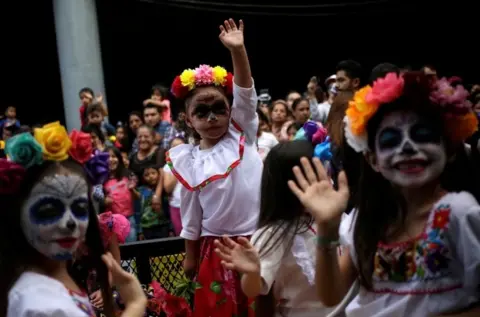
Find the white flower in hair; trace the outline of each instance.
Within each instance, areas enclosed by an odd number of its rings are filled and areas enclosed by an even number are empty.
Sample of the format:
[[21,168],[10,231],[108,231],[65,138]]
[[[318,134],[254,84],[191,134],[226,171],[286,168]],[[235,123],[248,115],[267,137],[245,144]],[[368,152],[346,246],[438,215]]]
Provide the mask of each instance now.
[[355,136],[352,132],[351,128],[351,124],[347,116],[345,116],[343,120],[345,124],[344,129],[344,135],[347,142],[349,146],[357,152],[362,153],[366,152],[368,149],[368,143],[367,134],[366,132],[359,136]]

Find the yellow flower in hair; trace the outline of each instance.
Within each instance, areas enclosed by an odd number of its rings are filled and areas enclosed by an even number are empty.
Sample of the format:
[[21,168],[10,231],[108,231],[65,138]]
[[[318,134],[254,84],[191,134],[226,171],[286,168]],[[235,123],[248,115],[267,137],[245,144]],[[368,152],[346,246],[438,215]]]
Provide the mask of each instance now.
[[185,69],[180,76],[180,78],[182,85],[189,88],[189,90],[193,89],[195,86],[195,71],[191,69]]
[[62,161],[68,159],[69,156],[68,153],[72,145],[71,141],[65,128],[57,121],[43,126],[42,128],[38,128],[34,129],[34,136],[38,143],[42,146],[44,159],[54,161]]
[[216,86],[220,86],[224,84],[227,74],[227,73],[226,69],[220,66],[215,66],[212,71],[213,73],[213,79],[214,83]]

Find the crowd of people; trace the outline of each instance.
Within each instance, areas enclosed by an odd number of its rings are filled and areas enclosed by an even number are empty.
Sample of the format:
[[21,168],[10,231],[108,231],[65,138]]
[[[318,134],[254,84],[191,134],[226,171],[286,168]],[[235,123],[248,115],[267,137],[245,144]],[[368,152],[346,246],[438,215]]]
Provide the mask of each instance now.
[[[14,106],[8,107],[0,124],[2,135],[0,169],[0,203],[6,211],[1,224],[0,261],[0,315],[9,317],[78,316],[212,316],[370,317],[477,316],[480,312],[480,255],[475,251],[480,245],[480,187],[478,183],[480,151],[480,84],[467,90],[459,77],[439,78],[433,65],[417,71],[387,63],[379,64],[369,72],[368,81],[361,65],[352,59],[339,62],[335,73],[324,80],[313,76],[307,83],[305,92],[290,91],[284,99],[273,100],[267,91],[256,91],[243,36],[244,24],[230,19],[221,24],[219,39],[232,55],[233,74],[219,66],[202,65],[182,71],[169,88],[154,84],[141,112],[130,112],[124,124],[110,125],[104,99],[89,88],[79,90],[81,131],[68,131],[57,122],[30,127],[19,124]],[[119,244],[180,235],[185,241],[184,273],[192,280],[193,302],[167,293],[156,281],[143,289],[135,277],[121,269]],[[184,102],[184,108],[173,112],[171,98]]]

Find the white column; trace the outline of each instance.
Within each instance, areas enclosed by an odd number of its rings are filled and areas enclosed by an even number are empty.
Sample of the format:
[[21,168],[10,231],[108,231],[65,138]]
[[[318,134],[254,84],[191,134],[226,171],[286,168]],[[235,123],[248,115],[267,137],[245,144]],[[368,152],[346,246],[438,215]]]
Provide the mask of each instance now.
[[99,36],[98,31],[97,16],[95,0],[53,0],[58,54],[61,78],[66,124],[68,130],[81,128],[79,110],[80,102],[78,94],[79,90],[84,87],[89,87],[93,89],[96,94],[102,93],[106,102]]

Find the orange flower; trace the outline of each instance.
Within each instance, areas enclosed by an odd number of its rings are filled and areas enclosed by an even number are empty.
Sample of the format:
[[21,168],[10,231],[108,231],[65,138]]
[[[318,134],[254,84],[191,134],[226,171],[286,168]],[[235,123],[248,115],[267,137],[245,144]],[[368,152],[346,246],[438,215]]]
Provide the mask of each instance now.
[[365,129],[369,119],[375,114],[378,109],[378,104],[372,103],[367,103],[365,99],[367,95],[371,90],[371,86],[366,86],[356,92],[352,101],[349,102],[349,106],[346,112],[346,114],[351,124],[351,130],[354,135],[362,135],[365,131]]
[[448,133],[452,141],[457,142],[463,142],[469,137],[475,133],[478,129],[478,120],[476,114],[472,111],[471,111],[464,115],[451,115],[446,118]]

